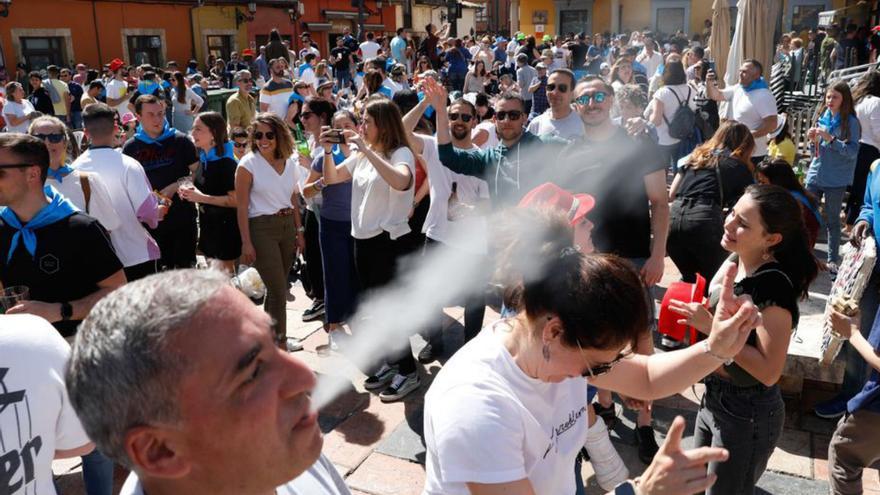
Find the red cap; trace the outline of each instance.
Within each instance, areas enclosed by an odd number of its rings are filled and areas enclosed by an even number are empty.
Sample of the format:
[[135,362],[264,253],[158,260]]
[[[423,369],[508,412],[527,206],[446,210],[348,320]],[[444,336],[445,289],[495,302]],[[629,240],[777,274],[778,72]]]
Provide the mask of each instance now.
[[123,61],[118,58],[115,58],[109,62],[109,69],[114,72],[116,71],[125,65],[124,61]]
[[872,29],[872,32],[876,32],[880,31],[880,25],[876,26],[875,25]]
[[254,50],[247,48],[242,51],[242,56],[249,56],[253,57],[254,55]]
[[677,322],[682,319],[681,315],[668,310],[672,299],[687,303],[696,302],[702,302],[706,280],[698,273],[696,283],[676,282],[670,284],[663,298],[658,319],[658,332],[681,342],[692,344],[696,342],[696,330],[692,327]]
[[519,207],[540,206],[550,206],[568,213],[568,218],[573,226],[584,217],[595,205],[595,201],[593,197],[587,194],[573,194],[552,183],[545,183],[530,191],[522,198],[518,205]]

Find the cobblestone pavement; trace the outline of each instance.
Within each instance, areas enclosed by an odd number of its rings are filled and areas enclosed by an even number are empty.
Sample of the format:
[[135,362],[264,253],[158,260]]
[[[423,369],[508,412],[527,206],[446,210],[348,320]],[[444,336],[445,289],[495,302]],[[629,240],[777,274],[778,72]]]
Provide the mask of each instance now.
[[[296,299],[288,304],[289,335],[304,339],[304,350],[295,354],[317,372],[347,382],[347,391],[321,412],[320,424],[325,434],[323,451],[340,471],[355,494],[386,495],[408,495],[421,493],[425,475],[424,467],[425,451],[421,437],[424,394],[450,353],[463,343],[462,308],[447,308],[444,336],[448,355],[421,368],[423,387],[399,403],[385,404],[362,387],[364,374],[348,363],[343,355],[318,356],[316,347],[328,341],[319,322],[303,323],[300,315],[311,303],[297,284],[292,291]],[[779,445],[770,459],[768,470],[760,480],[758,493],[810,495],[828,493],[827,445],[836,423],[818,418],[809,411],[815,402],[833,395],[833,387],[808,381],[800,397],[787,397],[785,429]],[[694,419],[703,390],[701,384],[674,396],[654,402],[655,429],[660,443],[674,415],[681,414],[689,420],[685,446],[691,443]],[[634,437],[635,415],[618,405],[619,420],[611,437],[634,477],[647,467],[638,460]],[[55,471],[65,495],[83,494],[77,460],[56,461]],[[815,284],[813,301],[803,307],[802,325],[816,325],[824,303],[820,295],[831,285],[824,273]],[[877,469],[868,469],[864,476],[866,494],[880,495],[880,482]],[[667,259],[665,276],[656,295],[679,277],[674,265]],[[594,480],[589,463],[585,463],[583,474],[588,484],[587,494],[603,493]],[[412,337],[413,352],[418,352],[425,343],[420,336]],[[124,479],[125,473],[120,469],[117,473],[117,486]],[[497,318],[497,314],[488,310],[486,320]]]

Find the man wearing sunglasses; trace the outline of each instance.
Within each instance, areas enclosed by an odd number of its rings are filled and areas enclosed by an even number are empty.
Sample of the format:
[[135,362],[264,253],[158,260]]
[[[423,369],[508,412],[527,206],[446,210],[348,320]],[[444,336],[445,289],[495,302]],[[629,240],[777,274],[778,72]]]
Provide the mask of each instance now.
[[236,72],[233,78],[233,82],[238,88],[238,92],[229,97],[226,103],[227,121],[230,134],[237,129],[247,129],[251,124],[256,114],[256,100],[251,94],[253,87],[253,77],[250,71],[246,70],[241,70]]
[[564,141],[551,137],[539,138],[524,129],[527,116],[524,103],[520,96],[508,93],[498,98],[494,105],[494,118],[496,132],[501,142],[497,147],[476,151],[456,150],[452,143],[448,124],[449,118],[446,106],[446,90],[432,81],[425,84],[424,91],[431,104],[437,111],[437,138],[440,161],[453,172],[482,178],[488,182],[490,196],[497,205],[516,204],[523,194],[539,184],[543,173],[541,163],[548,163],[546,155],[548,149],[554,157]]
[[549,103],[549,110],[536,117],[529,123],[528,131],[538,137],[553,136],[567,140],[573,140],[584,136],[584,127],[579,115],[573,110],[572,105],[575,83],[575,77],[573,72],[565,68],[552,71],[550,75],[546,86],[547,96]]
[[25,286],[29,289],[29,298],[6,311],[7,314],[28,313],[47,319],[65,338],[74,335],[79,324],[97,301],[114,289],[126,283],[122,266],[109,240],[109,235],[98,221],[82,213],[53,188],[44,188],[49,166],[49,154],[45,144],[35,137],[16,133],[0,134],[0,205],[5,206],[0,212],[0,253],[4,261],[0,266],[0,279],[4,287]]
[[134,136],[124,144],[123,153],[137,160],[143,167],[153,190],[158,192],[160,198],[168,198],[171,203],[167,213],[158,227],[150,232],[159,245],[161,255],[159,263],[161,269],[188,268],[196,265],[196,211],[194,203],[181,200],[177,193],[179,179],[190,176],[199,166],[198,154],[192,141],[184,134],[169,126],[165,118],[166,109],[165,102],[152,95],[141,95],[135,102],[135,112],[140,124]]

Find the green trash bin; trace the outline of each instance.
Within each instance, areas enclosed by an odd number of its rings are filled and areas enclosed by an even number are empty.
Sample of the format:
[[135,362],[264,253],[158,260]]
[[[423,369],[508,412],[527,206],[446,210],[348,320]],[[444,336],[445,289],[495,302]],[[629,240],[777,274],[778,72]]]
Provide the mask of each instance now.
[[225,104],[229,97],[237,92],[237,89],[214,89],[208,90],[207,105],[207,111],[215,111],[221,113],[225,120],[226,116]]

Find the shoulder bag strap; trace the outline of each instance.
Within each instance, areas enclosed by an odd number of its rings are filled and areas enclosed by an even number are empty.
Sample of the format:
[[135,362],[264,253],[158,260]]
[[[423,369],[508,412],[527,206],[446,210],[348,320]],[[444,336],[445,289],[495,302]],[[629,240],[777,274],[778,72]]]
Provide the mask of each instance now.
[[89,213],[90,207],[90,203],[91,189],[90,184],[88,178],[88,174],[84,172],[80,172],[81,186],[83,192],[85,203],[85,207],[86,213]]

